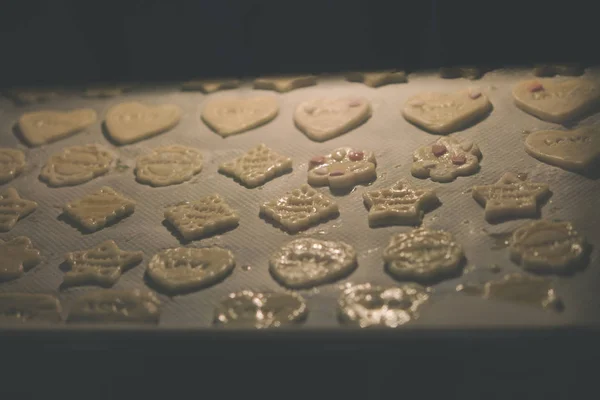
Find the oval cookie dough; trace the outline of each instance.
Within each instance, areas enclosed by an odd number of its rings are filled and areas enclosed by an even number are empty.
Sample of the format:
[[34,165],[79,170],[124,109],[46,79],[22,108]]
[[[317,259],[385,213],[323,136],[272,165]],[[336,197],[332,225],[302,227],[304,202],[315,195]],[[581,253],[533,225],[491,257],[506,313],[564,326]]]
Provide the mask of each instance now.
[[82,146],[72,146],[63,149],[61,153],[53,155],[42,169],[40,175],[40,179],[48,183],[48,185],[54,187],[71,186],[81,184],[89,181],[103,174],[107,173],[113,160],[112,154],[102,146],[95,144],[90,144]]
[[215,323],[229,327],[246,328],[274,328],[300,322],[306,318],[308,311],[306,304],[303,298],[297,294],[293,293],[256,292],[246,290],[231,294],[219,303],[216,309],[214,318]]
[[338,313],[340,321],[345,324],[357,326],[362,328],[375,327],[381,327],[394,328],[418,318],[418,308],[429,299],[429,294],[425,288],[416,284],[407,284],[399,286],[377,286],[367,283],[350,287],[343,292],[338,301]]
[[464,259],[463,249],[449,232],[419,228],[406,233],[401,233],[393,235],[383,253],[383,259],[388,273],[399,280],[408,280],[420,282],[426,282],[441,279],[458,274],[461,270]]
[[269,261],[270,271],[274,278],[285,286],[294,289],[311,287],[335,281],[349,275],[357,267],[356,254],[353,247],[343,242],[328,241],[306,238],[301,238],[289,242],[271,256]]
[[164,290],[173,293],[189,291],[212,285],[222,280],[232,272],[235,266],[235,258],[231,251],[216,246],[204,248],[185,248],[181,247],[164,250],[153,256],[148,265],[147,272],[149,277]]
[[84,293],[75,300],[72,305],[68,317],[68,322],[97,323],[140,323],[157,324],[160,316],[160,302],[154,293],[136,289],[130,290],[104,289]]
[[198,149],[177,145],[157,147],[149,154],[143,155],[137,158],[135,174],[138,181],[153,186],[165,186],[177,184],[190,180],[195,175],[201,171],[203,166],[203,158],[202,154]]

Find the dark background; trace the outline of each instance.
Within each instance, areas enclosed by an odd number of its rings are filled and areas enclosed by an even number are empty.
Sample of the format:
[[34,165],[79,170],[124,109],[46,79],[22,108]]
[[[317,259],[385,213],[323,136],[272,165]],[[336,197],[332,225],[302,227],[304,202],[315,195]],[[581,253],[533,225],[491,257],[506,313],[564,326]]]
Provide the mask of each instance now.
[[[4,0],[0,4],[0,87],[27,85],[49,85],[122,80],[155,81],[217,76],[247,76],[270,73],[333,72],[350,69],[391,68],[414,69],[466,64],[498,66],[568,61],[595,63],[600,52],[595,48],[598,26],[593,8],[585,9],[577,3],[545,3],[541,6],[508,2],[319,0],[287,1],[264,0],[162,1],[155,0],[91,1],[79,0],[27,1]],[[280,336],[272,333],[251,341],[215,333],[194,336],[106,334],[42,335],[0,334],[0,399],[40,398],[219,398],[329,398],[339,400],[350,398],[549,399],[598,398],[596,380],[599,362],[596,332],[557,331],[521,332],[510,333],[438,332],[427,335],[366,334],[358,337],[345,334]]]

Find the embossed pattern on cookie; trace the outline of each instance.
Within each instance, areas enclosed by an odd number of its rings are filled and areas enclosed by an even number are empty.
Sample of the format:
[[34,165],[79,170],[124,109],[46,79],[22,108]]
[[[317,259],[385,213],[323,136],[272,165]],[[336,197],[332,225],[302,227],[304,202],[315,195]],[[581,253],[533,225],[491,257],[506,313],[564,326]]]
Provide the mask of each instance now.
[[261,144],[249,150],[249,151],[237,159],[224,163],[219,166],[219,172],[233,177],[249,188],[260,186],[282,174],[291,171],[292,167],[292,159],[277,153],[269,148],[265,144]]
[[270,95],[268,96],[238,97],[238,96],[219,97],[210,99],[206,102],[201,116],[204,122],[214,131],[221,136],[225,137],[247,131],[265,124],[269,122],[275,118],[279,111],[279,107],[276,97]]
[[0,293],[0,323],[56,323],[61,321],[61,314],[62,308],[60,302],[55,296],[47,294],[17,293],[7,292],[5,293]]
[[135,171],[137,180],[155,187],[162,186],[167,186],[182,183],[189,180],[203,169],[203,156],[199,149],[178,145],[170,145],[156,148],[150,153],[137,158]]
[[112,154],[105,147],[95,144],[90,144],[81,146],[73,146],[65,148],[59,153],[52,156],[40,172],[40,179],[48,183],[49,186],[56,187],[78,185],[89,181],[101,175],[107,173],[113,160]]
[[0,193],[0,232],[6,232],[12,229],[20,219],[22,219],[36,210],[38,206],[36,202],[21,198],[15,188],[8,188]]
[[40,253],[33,245],[30,239],[24,236],[20,236],[8,241],[2,241],[0,238],[0,281],[4,281],[16,279],[22,276],[25,272],[34,267],[42,261]]
[[84,293],[78,297],[72,304],[68,317],[68,322],[93,323],[124,323],[147,324],[157,324],[160,317],[160,309],[161,303],[155,294],[149,291],[136,289],[132,290],[104,289]]
[[328,186],[332,189],[344,190],[349,189],[359,184],[366,184],[376,179],[376,168],[377,162],[373,152],[358,150],[347,147],[337,149],[326,155],[313,157],[308,164],[308,183],[313,186]]
[[337,215],[339,212],[338,205],[330,198],[322,194],[305,184],[299,188],[288,192],[278,199],[272,200],[262,204],[260,209],[261,213],[278,223],[288,232],[293,233],[303,230],[318,224],[325,220]]
[[23,152],[19,150],[15,149],[7,148],[0,148],[0,184],[6,183],[10,181],[20,174],[25,168],[25,156]]
[[96,122],[97,116],[96,111],[92,109],[77,109],[65,112],[44,110],[26,113],[21,116],[18,121],[18,125],[20,132],[27,143],[31,146],[37,146],[58,140],[80,131]]
[[119,145],[124,145],[133,143],[170,130],[178,124],[182,115],[181,109],[176,105],[171,104],[155,105],[149,105],[136,102],[128,102],[118,104],[110,108],[107,112],[105,122],[108,133],[111,139]]
[[479,169],[479,161],[483,157],[477,145],[468,140],[461,140],[450,137],[444,137],[439,139],[434,143],[417,149],[413,154],[413,164],[411,170],[412,175],[421,179],[431,178],[432,181],[444,183],[453,181],[459,176],[467,176],[476,173]]
[[110,187],[102,187],[101,189],[80,199],[76,200],[65,205],[63,209],[66,215],[76,222],[87,231],[94,232],[104,228],[105,226],[134,213],[136,202],[120,194]]
[[165,219],[174,226],[184,239],[189,240],[194,240],[237,227],[240,219],[238,213],[229,206],[222,197],[217,194],[212,194],[191,202],[187,202],[167,208],[164,213]]

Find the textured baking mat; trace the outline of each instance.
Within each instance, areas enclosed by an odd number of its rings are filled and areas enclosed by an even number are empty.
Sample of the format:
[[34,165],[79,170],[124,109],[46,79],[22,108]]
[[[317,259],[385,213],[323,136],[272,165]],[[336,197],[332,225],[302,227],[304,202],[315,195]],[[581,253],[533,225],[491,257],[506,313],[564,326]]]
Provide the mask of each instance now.
[[[344,284],[368,282],[389,285],[396,283],[383,270],[382,252],[392,234],[412,229],[408,227],[369,228],[361,195],[367,190],[389,186],[403,177],[415,184],[436,189],[443,205],[425,216],[423,226],[450,231],[464,247],[468,262],[463,276],[434,285],[430,302],[421,308],[420,319],[405,327],[492,327],[507,326],[532,327],[568,325],[595,326],[600,320],[598,252],[593,250],[588,268],[569,277],[554,277],[556,291],[566,305],[562,313],[463,295],[454,291],[457,284],[497,279],[505,273],[519,271],[495,235],[507,233],[528,221],[520,220],[493,225],[484,220],[483,210],[471,197],[470,189],[473,185],[494,183],[506,171],[528,174],[531,180],[549,183],[553,194],[541,211],[544,218],[570,220],[592,245],[600,243],[599,214],[600,181],[573,173],[539,162],[525,153],[523,143],[528,132],[561,126],[544,122],[517,109],[512,102],[511,87],[520,80],[532,77],[530,70],[497,70],[488,73],[479,81],[440,79],[434,72],[410,74],[408,83],[391,85],[375,89],[334,76],[320,78],[318,85],[282,94],[268,93],[278,97],[281,112],[271,123],[248,132],[224,138],[211,131],[200,119],[201,108],[208,98],[255,92],[248,81],[239,89],[205,95],[199,92],[182,92],[179,85],[140,87],[115,98],[91,99],[72,93],[41,104],[16,106],[6,98],[0,98],[0,145],[24,150],[27,157],[27,168],[16,180],[2,187],[16,187],[23,197],[39,202],[37,211],[18,223],[10,232],[0,234],[3,241],[21,235],[29,236],[44,258],[42,263],[17,280],[0,284],[0,292],[12,291],[54,293],[60,297],[66,316],[71,300],[85,291],[100,290],[94,286],[59,290],[64,272],[59,268],[66,252],[90,248],[107,239],[114,239],[122,249],[144,251],[143,263],[123,274],[114,288],[124,289],[148,287],[145,270],[149,258],[162,249],[179,246],[180,242],[163,223],[163,210],[166,206],[218,192],[240,213],[241,221],[237,229],[215,237],[192,242],[186,246],[218,245],[232,250],[237,260],[237,266],[231,276],[214,286],[188,294],[171,297],[158,293],[163,305],[159,328],[211,328],[214,307],[226,294],[244,289],[285,291],[268,273],[268,258],[271,253],[296,236],[342,240],[354,246],[358,254],[359,267],[347,279],[315,289],[298,291],[307,301],[309,316],[302,328],[338,328],[336,302]],[[477,125],[452,135],[473,140],[480,146],[483,156],[480,173],[444,185],[410,176],[411,154],[417,148],[438,138],[406,122],[399,111],[407,98],[422,91],[452,91],[477,86],[490,98],[494,108],[488,117]],[[336,197],[340,210],[340,217],[296,235],[289,235],[259,218],[259,205],[305,183],[308,159],[341,146],[349,146],[376,151],[378,179],[369,187],[359,186],[349,195]],[[324,143],[312,142],[294,126],[292,115],[297,104],[315,96],[362,95],[372,102],[373,115],[365,124],[348,133]],[[171,131],[131,145],[116,147],[107,140],[102,130],[102,122],[108,107],[127,100],[140,100],[151,104],[170,103],[179,105],[184,112],[181,122]],[[106,175],[76,187],[50,188],[38,179],[40,169],[49,157],[64,146],[98,142],[112,149],[119,157],[119,166]],[[202,149],[205,161],[203,171],[189,182],[174,186],[155,188],[135,182],[134,174],[135,158],[157,146],[177,143]],[[39,148],[27,148],[14,134],[13,127],[21,113],[44,109],[68,110],[76,107],[92,107],[98,112],[99,121],[81,133]],[[106,185],[111,187],[138,202],[135,214],[114,225],[92,234],[83,234],[72,225],[59,218],[62,205]],[[271,181],[259,188],[248,189],[217,172],[218,165],[239,155],[259,143],[264,143],[278,152],[294,158],[293,172]],[[600,123],[600,113],[579,121],[579,126]],[[600,78],[600,69],[586,72],[589,77]],[[494,265],[501,267],[501,274],[491,272]]]

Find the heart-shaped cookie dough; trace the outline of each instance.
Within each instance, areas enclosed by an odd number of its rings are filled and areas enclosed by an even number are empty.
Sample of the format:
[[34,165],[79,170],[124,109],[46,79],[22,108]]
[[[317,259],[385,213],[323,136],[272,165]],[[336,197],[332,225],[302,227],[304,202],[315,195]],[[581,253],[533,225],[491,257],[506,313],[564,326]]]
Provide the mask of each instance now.
[[581,171],[585,170],[600,158],[600,132],[595,131],[588,127],[574,130],[558,131],[551,130],[545,131],[539,131],[529,134],[525,142],[525,150],[533,157],[543,162],[569,170]]
[[300,104],[296,109],[294,115],[294,120],[298,128],[304,132],[310,139],[320,142],[328,140],[347,132],[357,127],[366,121],[371,115],[371,107],[369,102],[365,99],[349,97],[341,98],[323,98],[307,101]]
[[275,96],[255,96],[253,97],[220,97],[209,100],[206,104],[201,115],[204,122],[212,129],[221,136],[225,137],[252,129],[265,124],[275,118],[278,113],[279,107]]
[[70,135],[81,130],[94,123],[97,118],[96,112],[92,109],[77,109],[70,111],[38,111],[24,114],[19,118],[18,127],[25,141],[31,146],[37,146],[58,140]]
[[168,104],[153,106],[135,102],[128,102],[119,104],[110,108],[106,115],[106,127],[112,140],[121,145],[132,143],[166,131],[172,128],[179,122],[182,113],[180,108],[175,105]]
[[598,105],[600,98],[600,86],[593,81],[579,78],[557,79],[548,78],[523,81],[517,84],[512,91],[517,106],[526,112],[540,119],[556,123],[562,123],[586,114]]
[[476,89],[469,89],[454,93],[427,92],[409,98],[404,107],[402,112],[405,119],[410,122],[430,132],[440,134],[446,134],[466,128],[492,110],[492,105],[486,96],[480,91]]

